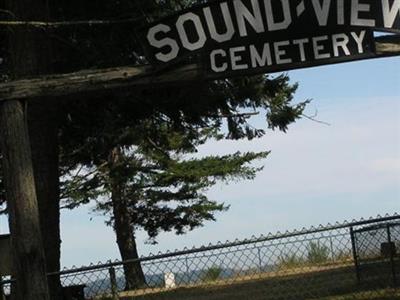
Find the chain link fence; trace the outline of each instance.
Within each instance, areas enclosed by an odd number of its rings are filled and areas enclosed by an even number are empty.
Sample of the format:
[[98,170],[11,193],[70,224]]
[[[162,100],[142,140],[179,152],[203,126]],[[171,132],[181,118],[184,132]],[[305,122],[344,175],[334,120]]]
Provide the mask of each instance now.
[[[48,276],[60,276],[66,300],[98,299],[103,300],[129,299],[136,300],[142,299],[189,300],[241,300],[245,299],[258,300],[280,299],[291,300],[314,299],[328,300],[345,299],[400,299],[400,216],[396,215],[310,228],[291,232],[272,234],[247,240],[224,243],[145,257],[135,260],[102,264],[67,270]],[[5,293],[10,293],[10,286],[3,282]]]

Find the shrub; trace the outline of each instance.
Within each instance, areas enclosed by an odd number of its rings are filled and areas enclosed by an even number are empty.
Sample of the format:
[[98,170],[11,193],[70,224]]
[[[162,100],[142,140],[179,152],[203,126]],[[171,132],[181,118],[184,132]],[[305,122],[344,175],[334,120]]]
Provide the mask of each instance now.
[[202,277],[203,281],[208,281],[206,282],[214,281],[218,280],[220,277],[222,273],[222,268],[218,267],[219,266],[214,266],[205,271],[204,275]]
[[304,264],[304,259],[303,259],[299,257],[295,255],[297,254],[285,254],[279,257],[278,266],[279,269],[286,269],[295,268],[300,266]]
[[319,243],[314,242],[310,242],[308,249],[307,258],[309,263],[312,264],[319,264],[327,262],[329,259],[329,252],[330,252],[328,247],[324,245],[320,245]]

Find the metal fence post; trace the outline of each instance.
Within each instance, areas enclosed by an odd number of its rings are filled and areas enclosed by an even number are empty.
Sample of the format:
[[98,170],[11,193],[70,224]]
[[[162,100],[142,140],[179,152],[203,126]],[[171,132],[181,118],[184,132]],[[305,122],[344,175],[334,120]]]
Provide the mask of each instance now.
[[390,252],[390,260],[392,273],[393,285],[395,288],[396,284],[396,274],[394,256],[394,252],[392,246],[391,232],[390,228],[390,224],[387,224],[387,230],[388,240]]
[[332,262],[335,262],[336,261],[335,257],[335,253],[334,250],[332,237],[330,237],[330,245],[332,258]]
[[260,247],[256,248],[258,249],[258,252],[259,266],[261,273],[263,270],[262,262],[261,251]]
[[118,300],[119,298],[118,294],[118,290],[116,276],[115,268],[114,267],[110,267],[109,270],[110,281],[111,287],[112,300]]
[[186,255],[185,259],[186,269],[186,276],[185,276],[187,279],[187,284],[190,284],[191,282],[190,283],[191,279],[190,270],[188,261],[188,257]]
[[354,231],[353,227],[350,227],[351,242],[352,246],[353,256],[354,261],[356,270],[356,275],[358,283],[360,283],[360,274],[358,258],[355,239],[354,232]]

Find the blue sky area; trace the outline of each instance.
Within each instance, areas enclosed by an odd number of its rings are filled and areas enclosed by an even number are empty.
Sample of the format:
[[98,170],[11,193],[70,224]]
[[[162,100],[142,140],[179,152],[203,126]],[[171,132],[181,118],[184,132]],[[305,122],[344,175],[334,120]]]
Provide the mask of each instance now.
[[[400,212],[400,58],[389,58],[293,71],[289,73],[292,81],[300,84],[295,100],[314,99],[307,111],[311,115],[317,110],[319,119],[332,125],[327,126],[304,119],[291,126],[288,133],[270,132],[260,140],[235,142],[229,141],[211,142],[200,148],[201,155],[222,154],[238,151],[258,151],[271,150],[272,154],[267,160],[257,163],[266,167],[254,181],[235,182],[228,184],[220,184],[209,191],[209,197],[231,205],[230,211],[219,215],[216,223],[207,223],[204,227],[184,236],[176,236],[172,234],[163,234],[158,238],[159,244],[154,246],[145,244],[146,236],[142,233],[138,234],[139,251],[142,255],[193,246],[199,246],[213,242],[229,240],[296,228],[388,213]],[[91,207],[85,207],[74,211],[62,213],[62,265],[68,267],[119,258],[113,231],[104,224],[104,218],[89,212]],[[2,233],[7,226],[4,217],[0,223]]]

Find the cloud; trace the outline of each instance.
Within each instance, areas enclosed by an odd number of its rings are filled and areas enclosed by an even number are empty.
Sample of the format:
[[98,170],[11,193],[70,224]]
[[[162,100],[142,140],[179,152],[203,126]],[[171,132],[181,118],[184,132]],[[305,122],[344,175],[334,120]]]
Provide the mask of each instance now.
[[200,152],[208,155],[229,153],[233,149],[239,149],[243,151],[255,151],[272,150],[271,156],[265,161],[265,170],[259,174],[254,182],[247,182],[224,189],[224,193],[228,193],[235,199],[243,197],[277,197],[285,195],[304,196],[317,194],[322,196],[337,193],[365,193],[375,191],[389,185],[400,184],[399,180],[400,172],[399,164],[400,158],[400,107],[399,103],[392,98],[382,99],[377,103],[372,99],[364,99],[371,109],[365,110],[361,113],[354,113],[362,109],[363,104],[346,111],[333,111],[319,117],[323,119],[326,117],[333,120],[331,126],[325,126],[304,120],[292,127],[288,134],[284,134],[275,132],[267,134],[264,138],[250,142],[241,141],[237,142],[222,141],[205,145]]
[[385,158],[372,161],[371,165],[371,169],[376,172],[394,174],[400,176],[400,157],[394,157],[392,158]]

